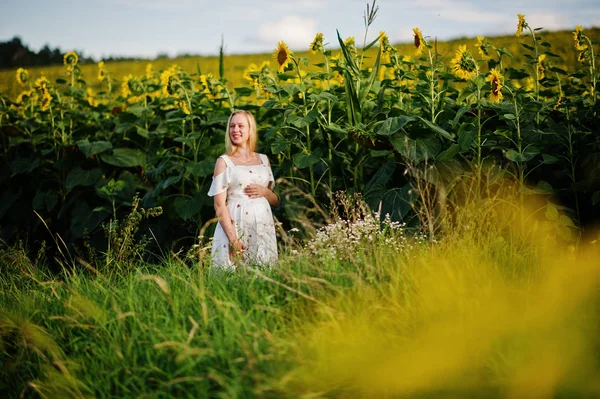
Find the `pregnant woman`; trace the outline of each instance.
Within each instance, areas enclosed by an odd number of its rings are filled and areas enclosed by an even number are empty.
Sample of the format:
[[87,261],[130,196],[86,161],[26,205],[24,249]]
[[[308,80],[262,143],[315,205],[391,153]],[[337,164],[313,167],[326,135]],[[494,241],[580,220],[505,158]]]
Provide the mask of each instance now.
[[215,166],[213,180],[208,195],[214,197],[214,205],[218,220],[212,244],[211,262],[215,267],[234,268],[240,262],[251,265],[268,265],[277,260],[277,247],[275,229],[271,207],[279,205],[279,199],[273,191],[274,183],[273,175],[267,155],[256,153],[257,141],[257,130],[255,118],[250,112],[239,110],[232,113],[228,121],[225,141],[226,153],[218,158]]

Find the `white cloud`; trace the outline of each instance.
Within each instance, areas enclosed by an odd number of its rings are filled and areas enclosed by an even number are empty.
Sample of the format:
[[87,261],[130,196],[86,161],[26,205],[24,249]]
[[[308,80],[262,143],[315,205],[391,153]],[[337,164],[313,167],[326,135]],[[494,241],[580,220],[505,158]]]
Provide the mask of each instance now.
[[316,24],[316,20],[312,18],[306,18],[295,16],[287,16],[275,22],[269,22],[259,25],[257,33],[257,37],[258,41],[271,44],[275,47],[276,43],[281,40],[285,41],[288,46],[293,49],[300,49],[307,48],[317,32]]
[[118,4],[123,6],[141,9],[149,10],[153,10],[164,11],[171,10],[173,11],[192,8],[195,4],[193,0],[180,0],[176,2],[169,0],[113,0]]
[[299,12],[300,11],[313,11],[326,8],[328,6],[327,1],[323,0],[304,0],[300,2],[294,1],[288,2],[277,0],[273,3],[273,7],[278,10],[286,11],[290,12],[291,11]]
[[569,26],[567,19],[561,15],[544,13],[531,13],[526,16],[526,20],[529,25],[533,28],[542,27],[546,30],[555,30],[562,29],[570,27]]

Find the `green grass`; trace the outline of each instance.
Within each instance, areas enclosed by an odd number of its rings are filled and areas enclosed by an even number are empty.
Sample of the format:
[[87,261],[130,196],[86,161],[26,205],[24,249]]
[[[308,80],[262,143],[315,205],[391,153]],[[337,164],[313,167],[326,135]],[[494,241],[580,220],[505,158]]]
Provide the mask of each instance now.
[[372,230],[373,220],[358,218],[348,223],[339,221],[302,248],[284,253],[278,266],[271,270],[241,269],[234,273],[220,272],[201,264],[185,262],[173,254],[158,264],[139,264],[132,272],[96,273],[79,265],[56,276],[48,272],[42,260],[31,261],[20,247],[3,249],[0,283],[0,355],[3,364],[0,390],[8,397],[274,397],[408,397],[415,398],[492,397],[523,397],[533,392],[542,397],[592,398],[600,394],[600,359],[599,325],[600,250],[597,243],[584,243],[577,249],[564,246],[554,231],[541,229],[543,218],[518,225],[519,212],[505,202],[489,200],[458,211],[461,223],[447,229],[444,237],[434,244],[395,228],[377,236],[361,234]]

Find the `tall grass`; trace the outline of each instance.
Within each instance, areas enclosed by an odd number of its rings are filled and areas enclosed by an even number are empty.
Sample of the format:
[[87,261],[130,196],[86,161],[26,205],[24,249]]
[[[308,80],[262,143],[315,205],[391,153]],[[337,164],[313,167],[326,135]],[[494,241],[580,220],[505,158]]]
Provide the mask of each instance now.
[[596,237],[587,237],[580,249],[563,245],[560,237],[537,218],[536,207],[520,210],[515,198],[473,199],[453,211],[442,239],[434,242],[409,234],[404,227],[370,216],[358,200],[334,215],[333,223],[318,231],[313,240],[295,248],[287,247],[276,269],[238,269],[236,273],[219,272],[202,263],[190,264],[173,254],[158,265],[139,264],[135,271],[122,274],[92,273],[75,269],[58,276],[48,274],[42,264],[29,260],[20,247],[1,250],[0,325],[3,393],[11,397],[388,397],[578,397],[596,397],[600,394],[599,317],[600,249]]

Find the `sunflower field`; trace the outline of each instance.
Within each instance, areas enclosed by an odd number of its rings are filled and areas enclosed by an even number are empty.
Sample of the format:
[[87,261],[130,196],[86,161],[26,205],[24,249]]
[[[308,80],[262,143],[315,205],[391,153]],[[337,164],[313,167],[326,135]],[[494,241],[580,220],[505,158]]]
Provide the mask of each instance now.
[[[245,64],[228,65],[224,56],[203,65],[189,58],[165,66],[159,62],[80,65],[78,53],[68,52],[59,71],[10,70],[10,85],[3,79],[0,95],[0,360],[0,391],[8,397],[542,397],[590,398],[599,396],[599,237],[593,226],[600,218],[600,109],[597,28],[587,31],[578,26],[565,36],[542,31],[519,13],[514,37],[498,39],[479,38],[439,44],[415,26],[413,44],[394,46],[383,31],[371,43],[337,35],[330,46],[319,32],[305,54],[295,54],[281,41],[270,56],[244,56]],[[207,196],[216,159],[223,153],[227,119],[233,109],[248,109],[257,119],[260,151],[270,158],[281,203],[275,210],[281,262],[273,269],[241,268],[230,274],[209,268],[210,239],[216,223],[212,198]],[[378,13],[374,3],[365,15],[365,39]]]
[[[203,226],[213,218],[212,204],[206,194],[215,160],[223,152],[224,124],[232,108],[246,108],[256,115],[261,136],[260,149],[272,158],[284,200],[275,215],[287,227],[309,227],[301,218],[317,220],[316,209],[327,207],[334,191],[360,192],[369,205],[434,235],[442,228],[438,220],[448,204],[457,203],[463,194],[456,183],[468,176],[475,179],[477,196],[508,175],[520,186],[521,196],[541,196],[546,199],[551,223],[568,240],[577,240],[581,226],[598,215],[596,204],[600,201],[598,118],[597,113],[597,43],[578,26],[572,34],[571,43],[580,68],[568,72],[543,35],[520,15],[514,42],[520,44],[522,64],[506,63],[513,55],[480,36],[472,45],[460,44],[453,54],[440,55],[418,28],[414,28],[414,45],[410,52],[397,50],[382,31],[376,41],[357,46],[353,38],[336,38],[340,51],[327,50],[322,33],[310,44],[311,61],[293,54],[283,42],[278,43],[273,60],[247,66],[243,74],[244,83],[233,88],[221,74],[186,71],[176,64],[158,71],[149,63],[143,73],[130,73],[118,80],[102,61],[96,65],[95,76],[83,79],[76,52],[65,54],[63,76],[51,81],[44,76],[34,77],[21,67],[16,73],[16,81],[23,89],[14,100],[2,95],[0,119],[3,165],[0,215],[2,239],[11,242],[19,238],[43,239],[50,230],[70,245],[88,240],[95,246],[107,244],[103,225],[128,213],[137,194],[143,208],[162,208],[162,214],[146,221],[160,243],[170,248],[195,242]],[[313,205],[305,207],[307,194]]]

